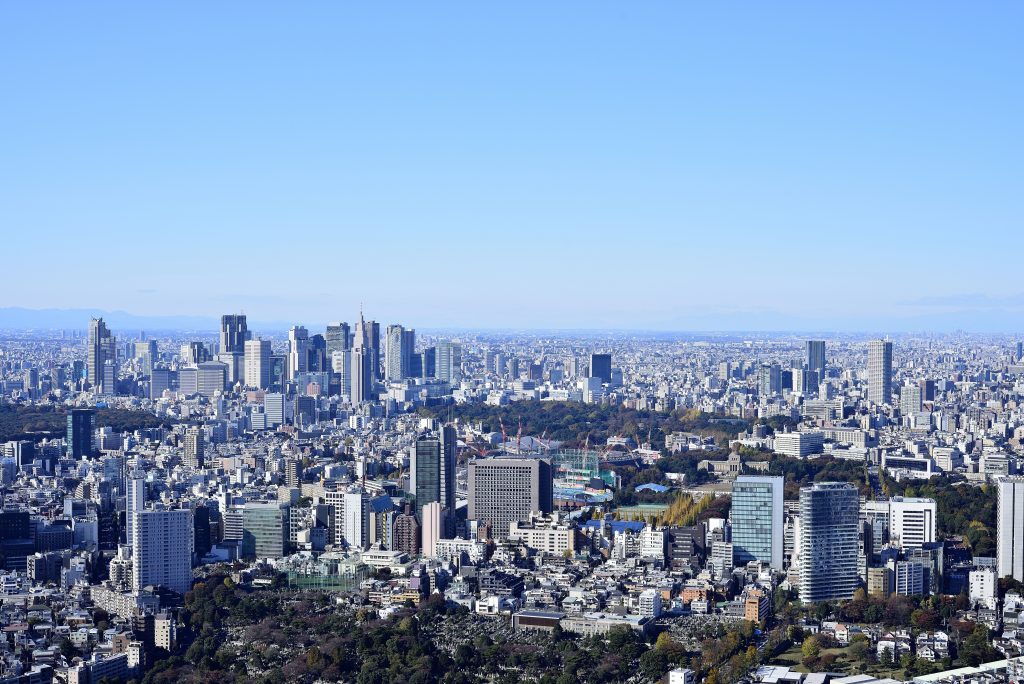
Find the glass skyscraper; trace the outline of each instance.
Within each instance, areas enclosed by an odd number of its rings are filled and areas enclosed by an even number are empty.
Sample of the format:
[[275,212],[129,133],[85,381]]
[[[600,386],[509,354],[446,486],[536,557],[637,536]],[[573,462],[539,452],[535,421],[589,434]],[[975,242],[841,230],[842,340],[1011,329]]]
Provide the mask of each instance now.
[[738,566],[754,561],[768,562],[773,568],[781,570],[783,566],[784,533],[783,528],[783,496],[784,478],[767,476],[739,476],[733,484],[731,516],[734,563]]

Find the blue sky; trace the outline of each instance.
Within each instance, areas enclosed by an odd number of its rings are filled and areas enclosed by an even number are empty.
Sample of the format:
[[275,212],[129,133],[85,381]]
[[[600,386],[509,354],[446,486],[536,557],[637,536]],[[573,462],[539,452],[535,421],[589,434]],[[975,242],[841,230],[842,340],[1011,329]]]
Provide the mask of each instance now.
[[1018,275],[1024,240],[1022,68],[1024,8],[1020,3],[530,3],[27,3],[0,4],[0,226],[4,255],[0,306],[122,309],[136,313],[212,315],[240,309],[259,319],[314,323],[354,316],[360,303],[378,320],[430,326],[697,329],[1024,329],[1024,285]]

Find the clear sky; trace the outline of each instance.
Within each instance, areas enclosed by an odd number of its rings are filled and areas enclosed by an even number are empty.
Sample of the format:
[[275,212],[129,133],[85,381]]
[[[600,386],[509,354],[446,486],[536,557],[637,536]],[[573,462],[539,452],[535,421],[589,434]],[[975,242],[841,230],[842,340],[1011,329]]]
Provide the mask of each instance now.
[[692,3],[676,2],[278,2],[8,2],[0,4],[0,191],[1,306],[121,309],[135,313],[212,315],[240,309],[259,319],[312,323],[355,316],[361,301],[370,317],[420,326],[706,329],[1024,329],[1024,285],[1020,277],[1024,208],[1024,4],[1017,2]]

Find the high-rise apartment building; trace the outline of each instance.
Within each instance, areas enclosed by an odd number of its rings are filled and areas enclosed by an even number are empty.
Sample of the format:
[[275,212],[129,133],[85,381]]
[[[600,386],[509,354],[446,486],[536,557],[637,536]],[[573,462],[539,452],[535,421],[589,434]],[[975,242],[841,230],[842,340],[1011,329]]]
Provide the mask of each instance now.
[[126,481],[126,513],[125,517],[126,535],[126,544],[130,546],[133,542],[134,536],[134,525],[135,519],[134,514],[145,509],[146,499],[145,472],[138,469],[134,469],[127,474]]
[[193,514],[192,509],[148,509],[135,512],[132,528],[132,589],[137,592],[148,586],[161,586],[183,595],[191,588],[192,580],[191,564],[194,547]]
[[771,567],[779,570],[783,569],[784,523],[783,492],[784,478],[772,476],[753,476],[741,475],[733,482],[732,491],[731,522],[734,563],[739,566],[755,560],[770,563]]
[[800,600],[809,603],[821,601],[850,599],[860,584],[858,556],[859,534],[859,493],[855,486],[846,483],[822,482],[800,489]]
[[202,428],[198,426],[192,426],[187,428],[184,437],[184,445],[182,463],[187,466],[196,469],[201,469],[204,465],[204,432]]
[[245,355],[244,371],[245,375],[245,386],[260,389],[269,389],[271,382],[271,362],[272,350],[270,340],[256,339],[248,340],[244,343]]
[[874,340],[868,343],[868,379],[867,396],[868,400],[876,404],[887,404],[891,402],[892,388],[892,377],[893,347],[892,342],[881,340]]
[[468,468],[468,517],[491,526],[492,537],[496,539],[506,539],[511,521],[528,520],[532,512],[550,513],[553,509],[552,469],[549,460],[530,458],[487,458],[470,461]]
[[923,404],[923,396],[922,387],[918,384],[906,384],[899,387],[900,401],[900,413],[904,418],[911,417],[922,410]]
[[1024,582],[1024,477],[1006,477],[997,482],[998,499],[997,514],[997,571],[1000,578],[1009,577]]

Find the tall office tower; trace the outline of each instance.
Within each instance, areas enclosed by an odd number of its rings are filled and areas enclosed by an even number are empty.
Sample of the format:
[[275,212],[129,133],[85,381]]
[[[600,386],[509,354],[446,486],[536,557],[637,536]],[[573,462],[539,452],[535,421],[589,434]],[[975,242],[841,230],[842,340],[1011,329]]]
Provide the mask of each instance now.
[[422,523],[422,507],[431,502],[438,502],[451,513],[455,510],[455,498],[456,432],[453,426],[445,426],[434,432],[421,435],[414,443],[410,461],[410,492],[415,496],[416,514]]
[[1024,360],[1024,342],[1018,341],[1016,344],[1016,359],[1019,361]]
[[922,389],[920,385],[914,384],[908,384],[900,386],[900,412],[903,417],[912,416],[922,410],[923,404]]
[[510,523],[529,519],[531,512],[550,513],[553,509],[552,467],[549,460],[530,458],[489,458],[470,461],[468,468],[468,517],[482,524],[490,524],[493,538],[502,540],[507,537]]
[[279,558],[285,555],[287,545],[289,525],[289,505],[276,502],[247,502],[243,510],[242,554],[243,558]]
[[405,329],[403,332],[402,351],[403,377],[413,377],[413,357],[415,353],[416,343],[416,338],[415,329]]
[[86,408],[73,408],[67,415],[66,446],[66,453],[68,457],[77,460],[90,456],[94,452],[92,443],[95,418],[95,410]]
[[288,366],[288,373],[287,378],[291,379],[300,374],[308,371],[308,366],[307,347],[309,342],[307,328],[300,326],[296,326],[291,328],[288,334],[289,347]]
[[105,359],[102,368],[102,380],[100,384],[100,388],[99,393],[105,395],[112,395],[116,393],[116,368],[115,361],[111,359]]
[[930,498],[910,497],[897,497],[892,498],[889,502],[889,540],[904,550],[920,549],[926,544],[936,541],[936,501]]
[[271,357],[272,353],[270,340],[256,339],[248,340],[244,343],[245,353],[244,371],[245,375],[245,386],[260,389],[269,389],[271,377]]
[[874,340],[869,343],[868,352],[868,380],[867,397],[869,401],[878,404],[887,404],[891,402],[892,386],[892,371],[893,349],[892,342],[881,340]]
[[191,588],[192,580],[191,564],[194,548],[193,513],[191,509],[151,509],[134,512],[132,539],[130,543],[132,550],[132,589],[137,592],[148,586],[161,586],[183,595]]
[[315,334],[309,338],[307,349],[307,368],[309,372],[330,372],[329,364],[330,360],[327,354],[326,341],[325,337],[319,334]]
[[150,387],[149,398],[154,400],[160,398],[164,391],[171,388],[171,371],[166,368],[155,368],[151,370],[150,379]]
[[204,433],[202,428],[198,426],[192,426],[187,428],[184,437],[183,464],[195,469],[201,469],[204,465]]
[[239,353],[244,354],[244,346],[249,337],[246,315],[242,314],[230,314],[221,316],[221,323],[218,353]]
[[150,340],[148,341],[138,341],[133,343],[133,357],[140,360],[144,373],[151,374],[155,364],[159,359],[156,340]]
[[285,395],[282,393],[266,393],[264,396],[264,406],[267,428],[272,429],[284,424],[286,419],[286,407]]
[[927,379],[923,379],[918,382],[921,391],[922,401],[934,401],[936,394],[936,385],[934,380]]
[[129,472],[126,478],[126,513],[125,517],[126,527],[126,544],[130,546],[134,538],[134,514],[145,509],[146,497],[145,472],[136,468]]
[[381,354],[380,325],[375,321],[367,321],[367,330],[372,359],[372,367],[373,371],[372,376],[373,380],[379,380],[383,378],[381,360]]
[[435,347],[436,351],[435,363],[436,365],[436,377],[440,380],[455,384],[461,382],[461,344],[449,341],[439,341]]
[[771,567],[779,570],[783,569],[784,527],[783,490],[784,477],[740,475],[733,483],[731,515],[732,539],[735,565],[740,566],[755,560],[769,563]]
[[793,368],[790,370],[791,378],[791,390],[796,393],[806,393],[809,382],[809,377],[810,373],[804,368]]
[[87,366],[87,379],[100,393],[111,394],[115,391],[113,387],[102,387],[104,363],[109,360],[112,364],[116,364],[116,338],[112,336],[110,332],[102,318],[95,318],[90,321],[88,333],[88,341],[86,362]]
[[352,355],[350,349],[332,352],[332,369],[339,377],[339,395],[346,397],[351,397],[351,359]]
[[507,362],[507,377],[512,380],[518,379],[520,375],[520,366],[518,357],[510,357]]
[[589,377],[601,378],[602,383],[610,384],[612,376],[611,370],[612,368],[611,354],[603,353],[595,353],[590,355],[590,360]]
[[436,368],[436,347],[429,347],[424,349],[422,353],[421,370],[422,370],[421,377],[426,378],[433,378],[437,377]]
[[408,375],[410,350],[406,348],[406,336],[404,327],[396,324],[387,326],[385,338],[385,380],[392,382],[400,381]]
[[998,481],[997,534],[997,570],[999,578],[1008,577],[1024,582],[1024,477],[1008,477]]
[[196,365],[208,361],[211,357],[208,350],[202,342],[196,341],[181,344],[180,355],[184,364],[191,365]]
[[859,493],[855,486],[845,483],[821,482],[800,489],[800,600],[805,603],[832,600],[851,599],[860,582],[858,555],[859,537]]
[[768,397],[779,394],[781,390],[781,367],[775,363],[770,364],[762,364],[758,371],[757,383],[759,396],[764,397]]
[[349,338],[351,333],[350,326],[344,322],[334,322],[327,325],[325,337],[327,348],[327,355],[330,360],[335,352],[345,351],[349,349]]
[[825,341],[813,340],[806,341],[806,365],[807,369],[816,373],[819,383],[825,379],[826,355]]
[[373,353],[371,348],[357,346],[349,351],[351,375],[350,380],[351,385],[350,398],[352,404],[357,405],[364,402],[373,400],[374,375],[373,370]]

